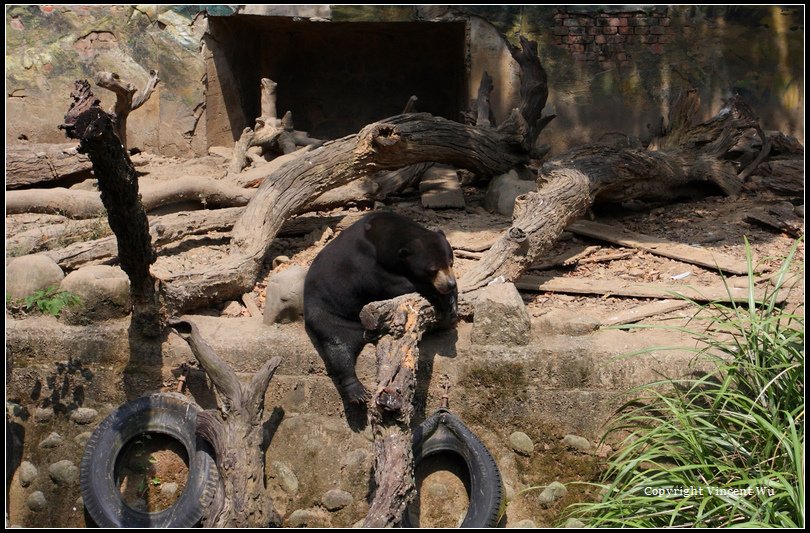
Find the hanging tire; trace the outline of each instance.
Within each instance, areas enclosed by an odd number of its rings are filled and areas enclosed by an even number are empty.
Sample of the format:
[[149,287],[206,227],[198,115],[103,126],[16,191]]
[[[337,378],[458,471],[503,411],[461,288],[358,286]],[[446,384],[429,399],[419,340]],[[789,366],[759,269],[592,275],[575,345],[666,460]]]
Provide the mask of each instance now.
[[[209,445],[195,434],[197,418],[201,408],[180,394],[172,393],[161,393],[139,398],[123,405],[107,417],[96,429],[86,445],[80,469],[80,483],[84,507],[98,526],[139,528],[154,527],[193,527],[200,521],[204,510],[211,502],[219,480],[215,462]],[[115,469],[118,457],[129,442],[143,433],[156,433],[166,435],[179,441],[185,448],[188,458],[188,478],[182,493],[172,506],[159,512],[149,512],[133,509],[124,502],[118,486]]]
[[[503,487],[501,475],[494,459],[482,442],[455,416],[445,409],[439,409],[419,426],[413,435],[414,470],[422,460],[432,455],[450,453],[460,456],[468,468],[470,483],[469,506],[461,527],[496,527],[504,506]],[[402,527],[414,527],[406,511],[402,521]]]

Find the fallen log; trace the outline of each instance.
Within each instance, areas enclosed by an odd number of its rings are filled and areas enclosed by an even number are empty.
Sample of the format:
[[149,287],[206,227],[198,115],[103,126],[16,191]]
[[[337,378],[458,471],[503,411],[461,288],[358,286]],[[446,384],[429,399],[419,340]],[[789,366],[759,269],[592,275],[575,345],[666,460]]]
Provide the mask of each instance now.
[[92,177],[92,165],[87,155],[78,153],[76,144],[40,144],[27,143],[23,144],[6,146],[6,189],[11,190],[42,186],[52,186],[57,184],[65,187]]
[[575,148],[551,160],[541,168],[538,178],[538,190],[517,198],[513,216],[513,225],[459,282],[461,292],[475,291],[501,275],[506,281],[514,281],[542,255],[551,248],[562,231],[597,201],[620,202],[634,199],[649,200],[669,200],[684,185],[700,181],[713,183],[726,194],[737,194],[743,185],[733,164],[723,158],[745,131],[759,126],[749,106],[736,96],[729,100],[716,116],[705,122],[692,126],[691,115],[699,107],[696,103],[697,91],[685,93],[672,107],[680,112],[671,113],[672,127],[669,131],[672,135],[657,140],[652,151],[601,145],[588,145]]
[[203,516],[203,527],[230,527],[234,528],[280,526],[281,518],[275,510],[265,486],[263,443],[264,399],[270,381],[281,362],[281,357],[275,357],[265,363],[259,371],[255,373],[248,384],[241,384],[233,370],[222,360],[204,339],[194,323],[182,318],[169,321],[176,331],[188,343],[192,351],[218,392],[217,399],[219,412],[205,411],[198,416],[197,433],[211,444],[215,452],[221,482],[211,504]]

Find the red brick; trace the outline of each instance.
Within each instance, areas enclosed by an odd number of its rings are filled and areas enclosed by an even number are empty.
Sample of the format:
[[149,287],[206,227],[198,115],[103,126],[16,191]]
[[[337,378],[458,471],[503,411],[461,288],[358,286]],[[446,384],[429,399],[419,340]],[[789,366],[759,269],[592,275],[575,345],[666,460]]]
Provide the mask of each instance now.
[[584,44],[571,44],[570,46],[569,44],[569,49],[573,52],[585,52],[585,48],[586,48]]
[[642,43],[649,44],[653,43],[657,43],[658,38],[657,36],[649,35],[644,35],[646,36],[641,36],[640,41]]
[[640,26],[635,28],[634,33],[637,35],[645,35],[649,33],[649,28]]
[[610,43],[624,43],[625,41],[625,36],[621,35],[609,35],[611,36],[607,36],[607,42]]
[[567,43],[572,44],[580,44],[585,42],[584,37],[585,36],[581,36],[577,35],[578,36],[568,36],[565,38]]
[[638,26],[647,26],[654,25],[649,22],[653,19],[648,18],[645,16],[638,16],[634,19],[635,21],[635,25]]
[[626,35],[633,34],[634,30],[635,29],[629,26],[622,26],[618,28],[619,34]]
[[582,42],[587,43],[592,43],[594,40],[594,36],[588,35],[584,35],[586,36],[581,36],[582,40]]
[[627,25],[627,21],[620,18],[614,17],[609,19],[609,25],[612,26],[618,27]]
[[599,44],[603,44],[607,42],[606,37],[607,36],[601,35],[596,35],[594,38],[594,42]]
[[626,44],[635,44],[637,41],[637,37],[634,35],[627,35],[625,40]]
[[584,35],[586,32],[586,28],[580,27],[569,27],[568,30],[569,35]]
[[656,35],[662,35],[666,33],[666,28],[662,26],[655,26],[650,28],[650,33]]
[[609,27],[604,27],[602,30],[605,35],[611,35],[616,34],[618,33],[618,29],[619,28],[607,26]]
[[659,24],[662,26],[669,26],[671,23],[671,18],[667,17],[663,17],[665,18],[661,18]]
[[673,36],[669,35],[662,35],[658,36],[658,42],[663,44],[672,42],[673,40]]
[[558,26],[553,28],[552,29],[552,34],[555,35],[559,36],[564,35],[568,35],[568,30],[569,28]]
[[563,25],[569,27],[576,26],[580,25],[577,19],[572,18],[568,18],[563,20]]
[[587,33],[590,35],[596,35],[601,34],[601,29],[597,27],[591,27],[587,28]]
[[651,51],[655,54],[661,54],[664,52],[664,48],[662,44],[659,44],[655,43],[657,44],[652,44],[650,47]]

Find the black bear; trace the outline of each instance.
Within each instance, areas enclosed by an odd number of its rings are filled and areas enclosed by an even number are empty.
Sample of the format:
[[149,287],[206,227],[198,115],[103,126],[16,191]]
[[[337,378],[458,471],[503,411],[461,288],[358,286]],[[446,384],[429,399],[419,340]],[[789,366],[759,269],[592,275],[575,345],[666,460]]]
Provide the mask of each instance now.
[[388,299],[416,291],[431,302],[444,318],[455,319],[457,311],[457,290],[455,277],[452,270],[453,260],[452,250],[443,233],[430,230],[403,216],[390,212],[375,212],[363,218],[345,230],[324,248],[313,261],[304,282],[304,317],[306,330],[325,364],[327,371],[346,400],[357,405],[367,400],[366,390],[357,378],[355,370],[356,359],[365,344],[364,330],[359,318],[360,311],[367,303]]

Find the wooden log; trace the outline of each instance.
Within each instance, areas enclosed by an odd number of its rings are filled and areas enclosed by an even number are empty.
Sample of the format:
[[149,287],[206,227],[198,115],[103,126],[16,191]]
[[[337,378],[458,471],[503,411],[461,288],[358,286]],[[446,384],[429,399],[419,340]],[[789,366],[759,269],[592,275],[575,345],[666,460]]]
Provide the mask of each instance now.
[[377,387],[374,393],[369,418],[374,439],[374,469],[375,491],[363,527],[375,528],[390,527],[398,524],[415,493],[412,446],[411,422],[414,408],[413,403],[419,354],[418,343],[425,331],[436,323],[435,310],[425,299],[414,293],[386,301],[370,303],[362,309],[360,317],[364,327],[382,336],[377,343]]
[[140,200],[136,173],[131,161],[114,131],[112,117],[101,110],[86,81],[76,81],[76,88],[72,94],[74,100],[65,118],[65,124],[61,126],[69,136],[80,140],[80,149],[89,155],[101,192],[101,199],[106,209],[110,227],[116,236],[118,244],[118,253],[121,267],[130,279],[130,289],[133,306],[133,326],[146,336],[156,336],[162,334],[164,317],[155,279],[148,268],[157,258],[151,243],[146,214]]
[[[641,298],[671,299],[680,296],[699,302],[715,301],[720,302],[748,302],[748,288],[726,287],[721,284],[706,286],[684,285],[659,283],[650,284],[627,282],[623,280],[595,280],[583,278],[567,278],[539,275],[524,275],[516,283],[516,287],[521,290],[609,296],[623,296]],[[756,301],[765,301],[765,291],[759,289],[755,294]],[[781,303],[784,299],[781,295],[777,303]]]
[[684,300],[660,300],[636,307],[620,312],[600,321],[601,326],[613,326],[629,324],[637,322],[645,318],[665,314],[691,306],[691,302]]
[[520,98],[521,102],[519,110],[520,114],[528,125],[528,129],[525,140],[527,149],[531,150],[534,146],[537,138],[542,130],[557,116],[553,114],[544,116],[542,113],[547,101],[548,95],[547,75],[539,58],[537,42],[529,40],[523,36],[519,36],[520,47],[510,45],[509,49],[512,56],[519,65],[521,70]]
[[197,433],[211,443],[215,453],[221,481],[221,485],[203,518],[203,527],[225,527],[234,528],[280,526],[281,519],[267,493],[265,485],[263,442],[264,400],[269,383],[281,362],[281,357],[275,357],[266,362],[247,384],[241,384],[233,370],[221,359],[205,340],[194,323],[182,317],[169,322],[188,343],[197,359],[210,378],[218,393],[217,397],[219,414],[209,411],[204,412],[198,418]]
[[728,274],[745,275],[748,271],[746,261],[738,260],[726,254],[671,241],[663,238],[650,236],[630,231],[624,228],[619,228],[587,220],[577,220],[568,226],[567,230],[577,234],[609,242],[623,246],[643,250],[653,254],[721,271]]
[[87,179],[92,178],[92,165],[87,155],[78,153],[76,144],[50,144],[27,143],[18,145],[10,145],[6,147],[6,189],[11,190],[28,188],[36,186],[60,184],[64,186]]

